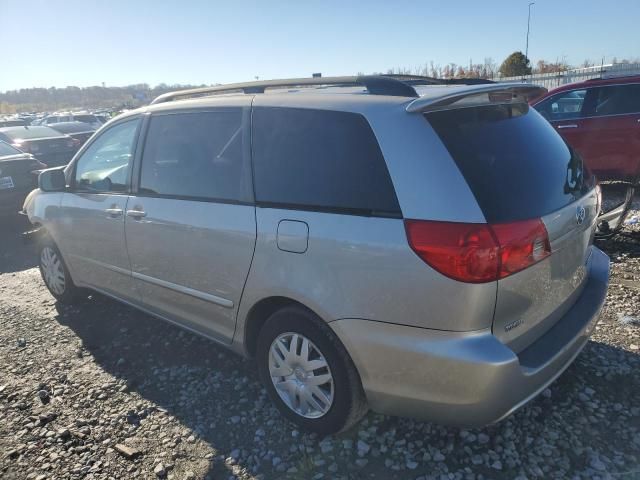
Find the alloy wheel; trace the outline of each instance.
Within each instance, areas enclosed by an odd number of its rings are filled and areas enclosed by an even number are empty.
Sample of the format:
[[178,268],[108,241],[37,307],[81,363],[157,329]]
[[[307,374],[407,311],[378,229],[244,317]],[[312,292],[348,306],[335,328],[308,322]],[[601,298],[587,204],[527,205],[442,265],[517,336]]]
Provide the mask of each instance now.
[[52,292],[58,295],[64,294],[66,285],[64,268],[61,259],[55,250],[50,247],[44,247],[41,252],[40,261],[42,273],[45,282]]
[[287,332],[278,336],[271,344],[269,355],[269,371],[272,382],[278,395],[289,408],[302,417],[313,419],[324,416],[331,408],[334,398],[334,380],[326,358],[314,343],[303,335],[292,332]]

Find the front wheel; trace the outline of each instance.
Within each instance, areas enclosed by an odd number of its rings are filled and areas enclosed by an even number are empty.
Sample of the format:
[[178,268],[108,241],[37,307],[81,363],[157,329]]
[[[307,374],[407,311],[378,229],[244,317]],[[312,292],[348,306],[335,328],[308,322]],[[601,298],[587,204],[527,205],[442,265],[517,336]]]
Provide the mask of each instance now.
[[325,435],[345,430],[355,424],[367,411],[366,403],[359,376],[353,363],[343,346],[329,327],[310,311],[298,306],[290,306],[277,311],[267,320],[260,333],[256,356],[260,376],[273,402],[283,415],[303,429]]
[[44,282],[50,292],[56,299],[62,303],[71,303],[78,298],[79,289],[75,286],[58,248],[50,240],[44,240],[40,248],[39,263],[40,272]]

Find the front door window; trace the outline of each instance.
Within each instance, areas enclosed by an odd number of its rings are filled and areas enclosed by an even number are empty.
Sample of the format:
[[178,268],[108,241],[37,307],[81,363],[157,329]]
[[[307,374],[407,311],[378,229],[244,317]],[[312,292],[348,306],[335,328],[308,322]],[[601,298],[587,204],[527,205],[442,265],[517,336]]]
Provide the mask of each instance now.
[[76,191],[81,191],[95,193],[120,192],[126,191],[140,119],[136,119],[116,125],[103,133],[88,147],[76,164],[74,187]]

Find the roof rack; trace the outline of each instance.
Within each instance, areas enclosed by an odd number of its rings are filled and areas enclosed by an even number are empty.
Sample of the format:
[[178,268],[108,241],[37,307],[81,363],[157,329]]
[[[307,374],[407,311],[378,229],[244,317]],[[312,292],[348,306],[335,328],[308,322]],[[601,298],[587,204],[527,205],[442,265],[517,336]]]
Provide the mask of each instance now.
[[424,76],[395,74],[386,74],[384,75],[356,76],[324,77],[301,78],[247,82],[169,92],[156,97],[150,104],[165,103],[183,98],[204,96],[216,94],[238,92],[249,94],[264,93],[266,88],[276,88],[318,86],[365,86],[370,94],[395,96],[414,97],[419,96],[412,85],[439,85],[462,84],[475,84],[494,83],[488,80],[478,79],[438,79]]

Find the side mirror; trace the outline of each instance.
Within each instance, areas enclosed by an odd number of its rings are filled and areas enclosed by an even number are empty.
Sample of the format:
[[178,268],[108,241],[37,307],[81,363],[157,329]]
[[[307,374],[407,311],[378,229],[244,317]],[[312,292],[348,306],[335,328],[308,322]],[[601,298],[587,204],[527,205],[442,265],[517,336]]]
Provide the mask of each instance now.
[[38,177],[38,185],[41,190],[45,192],[58,192],[66,190],[66,178],[63,169],[59,168],[54,168],[52,169],[48,169],[41,172]]

